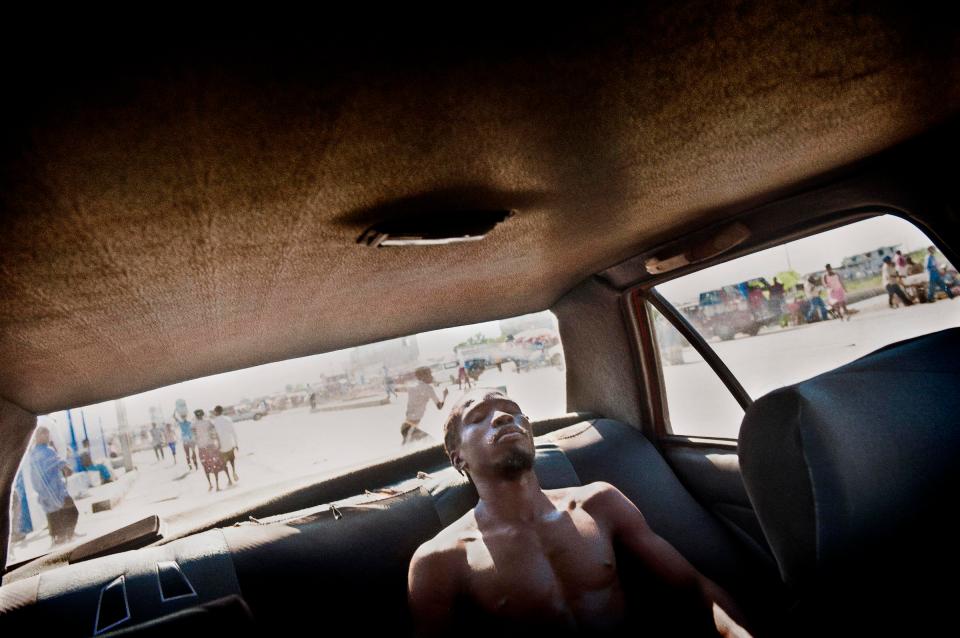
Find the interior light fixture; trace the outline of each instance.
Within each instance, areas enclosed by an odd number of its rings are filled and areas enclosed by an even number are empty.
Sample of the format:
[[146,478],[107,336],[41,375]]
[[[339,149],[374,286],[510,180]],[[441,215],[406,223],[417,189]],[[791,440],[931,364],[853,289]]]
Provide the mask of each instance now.
[[514,210],[458,210],[431,213],[393,219],[376,224],[365,231],[358,239],[358,243],[373,247],[391,247],[432,246],[477,241],[481,240],[498,224],[513,216]]

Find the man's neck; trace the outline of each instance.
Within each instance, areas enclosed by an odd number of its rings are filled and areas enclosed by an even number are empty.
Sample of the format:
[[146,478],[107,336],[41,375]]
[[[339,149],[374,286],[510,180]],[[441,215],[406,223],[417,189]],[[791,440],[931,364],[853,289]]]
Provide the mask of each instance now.
[[538,517],[552,510],[554,506],[542,489],[533,471],[529,470],[512,479],[500,478],[472,477],[480,498],[475,510],[478,520],[506,523],[519,523],[532,522]]

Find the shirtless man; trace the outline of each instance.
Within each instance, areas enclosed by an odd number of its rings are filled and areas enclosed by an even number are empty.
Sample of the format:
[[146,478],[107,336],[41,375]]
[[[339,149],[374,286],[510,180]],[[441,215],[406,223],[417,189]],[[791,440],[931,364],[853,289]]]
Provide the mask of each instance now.
[[[461,634],[491,623],[507,633],[549,629],[565,633],[613,633],[622,630],[627,606],[617,567],[615,546],[635,559],[683,603],[685,620],[722,635],[746,635],[738,609],[723,590],[699,573],[676,550],[648,527],[640,511],[612,485],[601,483],[556,490],[542,490],[532,469],[535,452],[531,425],[516,403],[497,391],[482,388],[466,394],[453,409],[444,427],[446,450],[453,466],[472,481],[480,497],[476,507],[416,550],[407,573],[409,601],[419,635]],[[459,616],[462,609],[474,609],[480,622],[469,623]]]

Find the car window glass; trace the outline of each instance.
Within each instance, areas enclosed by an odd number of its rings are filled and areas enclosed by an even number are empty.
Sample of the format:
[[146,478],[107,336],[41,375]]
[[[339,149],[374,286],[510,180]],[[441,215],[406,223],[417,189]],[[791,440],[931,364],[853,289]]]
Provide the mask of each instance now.
[[727,438],[736,438],[744,412],[733,396],[710,366],[673,325],[669,323],[657,309],[648,305],[649,313],[654,326],[654,333],[658,349],[661,373],[666,394],[668,433],[689,436]]
[[[506,392],[533,421],[563,415],[566,405],[564,357],[554,314],[542,313],[436,331],[320,355],[280,362],[185,382],[118,400],[40,416],[34,437],[16,475],[12,499],[8,565],[93,538],[153,514],[163,517],[199,515],[219,500],[293,479],[316,479],[442,441],[442,424],[456,400],[471,387],[491,387]],[[223,414],[213,415],[218,404]]]
[[960,301],[952,300],[960,291],[956,268],[936,249],[922,231],[899,217],[884,215],[864,220],[771,248],[657,285],[656,290],[687,318],[719,356],[754,400],[777,388],[797,382],[835,368],[889,344],[920,335],[960,325]]

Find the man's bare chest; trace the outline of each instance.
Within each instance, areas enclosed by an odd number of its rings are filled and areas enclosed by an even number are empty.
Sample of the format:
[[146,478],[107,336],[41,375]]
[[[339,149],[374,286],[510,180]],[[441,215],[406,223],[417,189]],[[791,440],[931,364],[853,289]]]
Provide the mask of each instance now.
[[559,512],[556,518],[534,528],[507,529],[480,536],[466,544],[469,572],[468,593],[473,602],[487,612],[500,616],[549,618],[579,623],[585,616],[608,611],[619,604],[620,591],[613,546],[608,533],[580,509],[573,512]]

